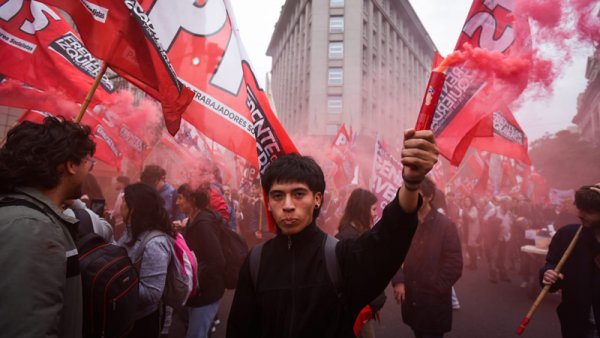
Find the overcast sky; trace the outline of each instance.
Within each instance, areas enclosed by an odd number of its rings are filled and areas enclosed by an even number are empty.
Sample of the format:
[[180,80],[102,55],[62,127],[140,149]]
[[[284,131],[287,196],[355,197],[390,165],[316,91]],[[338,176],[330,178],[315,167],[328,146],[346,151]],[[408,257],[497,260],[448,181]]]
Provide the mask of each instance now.
[[[576,112],[576,103],[577,95],[585,89],[586,81],[584,76],[587,57],[592,54],[592,47],[581,49],[574,54],[574,62],[563,69],[562,74],[554,84],[553,94],[546,98],[526,102],[516,110],[516,117],[531,141],[542,136],[547,132],[553,133],[572,125],[571,121]],[[234,10],[241,38],[256,73],[257,78],[264,84],[265,74],[270,71],[271,59],[265,55],[275,23],[279,17],[280,10],[285,0],[230,0]],[[415,11],[442,55],[446,55],[452,51],[466,18],[472,0],[409,0]]]

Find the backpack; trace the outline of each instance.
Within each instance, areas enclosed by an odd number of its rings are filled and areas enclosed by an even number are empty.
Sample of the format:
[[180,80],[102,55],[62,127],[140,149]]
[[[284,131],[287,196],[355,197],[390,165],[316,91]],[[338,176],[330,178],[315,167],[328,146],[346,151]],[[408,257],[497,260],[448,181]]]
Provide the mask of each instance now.
[[[134,315],[137,306],[139,282],[138,275],[129,258],[125,249],[121,247],[107,243],[99,236],[93,233],[93,226],[89,214],[82,209],[83,213],[74,213],[80,220],[79,230],[80,236],[77,237],[76,243],[79,259],[79,269],[82,282],[83,314],[83,337],[120,337],[126,335],[132,328],[135,320]],[[0,201],[0,207],[14,205],[29,207],[47,215],[43,208],[32,202],[20,198]]]
[[211,210],[219,222],[215,225],[218,227],[220,242],[225,261],[225,267],[223,273],[225,288],[230,289],[235,289],[237,285],[240,270],[249,250],[245,240],[236,232],[227,227],[227,222],[221,215],[216,212]]
[[155,237],[164,236],[169,238],[171,256],[167,271],[165,286],[163,291],[162,300],[165,304],[174,308],[180,308],[184,306],[190,296],[193,292],[197,293],[198,288],[197,267],[197,261],[194,253],[190,250],[181,234],[178,233],[175,240],[161,231],[153,230],[143,239],[136,257],[135,264],[139,271],[141,267],[144,249],[149,241]]
[[[336,291],[338,299],[342,297],[342,282],[341,271],[338,264],[335,249],[339,240],[333,236],[327,235],[324,240],[324,248],[325,262],[328,275]],[[253,248],[250,253],[249,262],[250,276],[255,289],[257,285],[259,268],[262,255],[262,251],[264,243],[261,243]]]
[[134,314],[137,308],[139,292],[139,279],[138,274],[125,249],[119,246],[107,243],[98,235],[93,232],[93,226],[91,218],[86,210],[73,210],[76,216],[80,220],[79,227],[80,235],[76,242],[79,253],[79,260],[83,294],[83,337],[119,337],[128,333],[132,328],[135,321]]

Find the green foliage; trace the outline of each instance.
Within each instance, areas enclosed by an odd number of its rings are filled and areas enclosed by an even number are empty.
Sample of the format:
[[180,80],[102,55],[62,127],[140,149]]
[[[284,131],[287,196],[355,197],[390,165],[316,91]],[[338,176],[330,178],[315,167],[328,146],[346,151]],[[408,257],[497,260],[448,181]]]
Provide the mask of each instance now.
[[547,135],[533,142],[530,149],[529,154],[536,171],[540,173],[547,181],[549,186],[560,189],[567,189],[572,188],[576,189],[581,186],[600,182],[600,147],[594,145],[582,139],[580,134],[566,130],[562,130],[553,135]]

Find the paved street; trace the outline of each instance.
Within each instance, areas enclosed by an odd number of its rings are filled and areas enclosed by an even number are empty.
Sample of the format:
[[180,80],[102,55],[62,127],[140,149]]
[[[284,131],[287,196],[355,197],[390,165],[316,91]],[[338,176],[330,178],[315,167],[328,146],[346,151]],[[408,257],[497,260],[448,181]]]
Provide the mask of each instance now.
[[[451,338],[465,338],[517,337],[515,330],[528,310],[533,301],[527,297],[527,290],[519,287],[521,280],[517,276],[513,277],[511,283],[501,282],[492,285],[487,279],[486,263],[481,263],[478,271],[464,270],[463,276],[456,285],[456,289],[462,308],[454,313],[453,330],[444,337]],[[546,297],[522,337],[541,338],[560,338],[560,327],[556,316],[555,309],[559,302],[559,295],[553,294]],[[384,338],[413,337],[411,330],[401,321],[400,306],[395,303],[391,287],[385,291],[388,298],[382,314],[382,323],[375,325],[376,334],[378,338]],[[225,324],[233,293],[228,291],[222,303],[220,315],[222,323],[212,338],[220,338],[225,337]]]

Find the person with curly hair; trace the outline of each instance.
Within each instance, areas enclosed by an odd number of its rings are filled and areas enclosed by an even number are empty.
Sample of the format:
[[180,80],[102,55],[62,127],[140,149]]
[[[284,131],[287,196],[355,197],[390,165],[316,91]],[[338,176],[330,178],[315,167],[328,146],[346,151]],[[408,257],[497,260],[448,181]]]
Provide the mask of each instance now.
[[124,188],[124,200],[121,205],[121,214],[126,225],[125,233],[119,240],[119,244],[126,249],[130,258],[138,268],[139,278],[139,296],[134,325],[129,337],[137,337],[144,338],[159,337],[161,329],[160,325],[161,319],[160,313],[161,301],[165,285],[168,267],[172,253],[172,246],[171,242],[175,236],[169,216],[163,205],[163,200],[154,188],[144,183],[135,183]]
[[41,124],[25,121],[9,131],[5,143],[0,149],[0,264],[2,271],[0,282],[0,332],[7,337],[82,337],[82,290],[77,251],[73,238],[77,230],[77,220],[64,215],[60,207],[64,201],[81,197],[84,179],[93,168],[95,147],[89,127],[68,121],[63,118],[47,117]]

